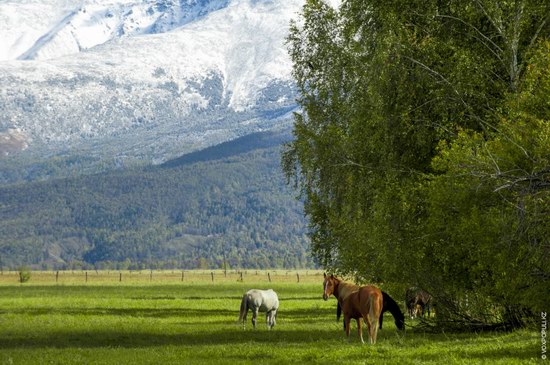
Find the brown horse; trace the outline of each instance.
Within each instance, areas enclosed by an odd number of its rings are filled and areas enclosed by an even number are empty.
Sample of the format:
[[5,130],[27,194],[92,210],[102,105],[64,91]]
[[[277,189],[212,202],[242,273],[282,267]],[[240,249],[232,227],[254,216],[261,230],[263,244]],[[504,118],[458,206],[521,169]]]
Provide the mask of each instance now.
[[342,308],[344,315],[344,319],[346,331],[346,335],[349,339],[350,329],[350,322],[352,318],[357,320],[358,332],[361,342],[364,343],[362,335],[361,318],[367,323],[369,338],[369,343],[374,344],[376,343],[378,328],[378,323],[383,305],[383,298],[381,290],[373,286],[369,285],[360,288],[358,291],[352,293],[344,300]]
[[340,280],[332,275],[330,277],[325,274],[323,299],[327,301],[330,295],[334,295],[337,299],[343,311],[346,334],[349,338],[350,328],[350,322],[352,318],[356,320],[358,328],[358,334],[363,344],[364,342],[362,335],[361,318],[367,323],[370,343],[375,345],[377,336],[379,318],[381,314],[383,305],[383,296],[381,290],[373,286],[357,287],[356,285],[344,282]]

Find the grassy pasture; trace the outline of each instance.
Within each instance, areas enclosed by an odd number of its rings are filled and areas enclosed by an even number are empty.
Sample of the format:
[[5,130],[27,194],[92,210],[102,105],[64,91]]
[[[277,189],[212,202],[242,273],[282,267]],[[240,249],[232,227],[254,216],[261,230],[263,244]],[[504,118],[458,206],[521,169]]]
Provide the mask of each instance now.
[[[335,299],[322,301],[322,274],[318,272],[301,272],[299,284],[295,272],[270,271],[272,282],[268,281],[267,273],[248,270],[240,283],[240,274],[234,273],[225,277],[222,272],[215,272],[213,283],[210,271],[185,272],[183,283],[180,272],[154,272],[152,281],[149,272],[135,273],[123,272],[122,283],[118,272],[99,272],[94,279],[89,271],[88,283],[82,283],[82,272],[61,272],[57,285],[51,273],[33,273],[29,283],[18,284],[16,273],[3,273],[0,277],[0,364],[281,364],[339,363],[346,364],[376,363],[399,364],[454,364],[489,363],[512,364],[538,363],[540,358],[540,333],[524,330],[510,333],[458,334],[428,334],[409,327],[405,335],[397,333],[391,315],[386,318],[376,346],[361,345],[354,330],[349,343],[344,337],[341,325],[335,322]],[[257,331],[252,330],[249,316],[245,331],[236,321],[242,294],[251,287],[272,288],[277,291],[281,302],[277,325],[273,331],[267,331],[263,314]]]

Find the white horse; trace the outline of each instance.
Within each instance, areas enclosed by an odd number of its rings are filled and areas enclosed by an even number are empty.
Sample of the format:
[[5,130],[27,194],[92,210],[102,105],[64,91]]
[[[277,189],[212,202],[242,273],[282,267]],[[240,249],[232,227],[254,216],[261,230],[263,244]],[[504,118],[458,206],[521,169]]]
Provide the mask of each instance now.
[[251,289],[245,294],[244,294],[241,302],[240,311],[239,322],[242,321],[244,329],[247,314],[249,308],[253,313],[252,321],[254,329],[256,328],[256,321],[258,312],[266,312],[266,320],[269,330],[275,325],[277,312],[279,305],[278,295],[271,289],[265,290]]

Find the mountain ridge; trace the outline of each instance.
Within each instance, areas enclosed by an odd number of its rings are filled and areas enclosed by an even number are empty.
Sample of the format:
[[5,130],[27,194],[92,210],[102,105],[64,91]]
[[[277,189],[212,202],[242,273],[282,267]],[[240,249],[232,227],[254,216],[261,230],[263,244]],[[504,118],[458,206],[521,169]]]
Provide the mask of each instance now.
[[230,267],[255,268],[294,268],[315,266],[310,256],[302,203],[296,200],[280,169],[280,145],[291,135],[284,131],[280,133],[266,132],[256,138],[243,138],[206,151],[202,157],[195,152],[192,159],[170,166],[152,166],[128,169],[92,175],[0,186],[0,231],[4,232],[0,239],[0,266],[15,268],[21,265],[30,265],[36,268],[199,268],[220,268],[225,257]]

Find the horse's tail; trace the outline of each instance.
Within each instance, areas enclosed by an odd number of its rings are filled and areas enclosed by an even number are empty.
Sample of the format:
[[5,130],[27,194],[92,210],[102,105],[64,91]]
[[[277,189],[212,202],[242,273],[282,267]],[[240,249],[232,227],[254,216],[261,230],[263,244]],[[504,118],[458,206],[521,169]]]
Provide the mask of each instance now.
[[247,294],[244,294],[241,302],[239,318],[239,322],[244,321],[244,318],[248,310],[248,307]]
[[371,325],[370,332],[369,336],[372,343],[376,343],[377,335],[379,324],[379,318],[381,314],[383,305],[383,299],[382,292],[377,288],[368,294],[367,302],[368,300],[369,312],[368,314]]

